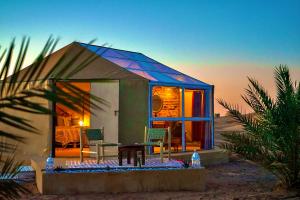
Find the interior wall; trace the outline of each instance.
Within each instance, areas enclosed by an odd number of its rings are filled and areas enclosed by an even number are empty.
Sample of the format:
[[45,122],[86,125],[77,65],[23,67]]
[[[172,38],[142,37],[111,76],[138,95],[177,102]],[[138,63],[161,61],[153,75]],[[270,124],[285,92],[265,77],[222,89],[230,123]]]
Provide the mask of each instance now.
[[180,97],[181,97],[180,93],[180,89],[177,87],[156,86],[155,86],[153,86],[152,91],[152,100],[154,96],[160,98],[162,103],[162,105],[159,111],[152,111],[152,115],[155,117],[181,117],[181,102]]
[[[85,127],[86,126],[90,126],[90,110],[89,112],[90,106],[86,101],[83,107],[82,112],[79,113],[61,104],[56,103],[56,111],[58,116],[57,117],[58,120],[56,124],[59,126],[77,126],[79,125],[79,121],[83,121]],[[90,91],[91,86],[90,82],[68,82],[71,84],[79,88],[84,91],[89,93]],[[70,121],[68,124],[70,125],[59,123],[65,121],[62,119],[66,117],[68,117]],[[58,83],[55,84],[60,88],[66,91],[63,86],[63,84],[58,82]],[[84,97],[87,98],[89,97]]]
[[144,128],[147,124],[148,114],[148,80],[140,80],[132,79],[130,80],[120,80],[120,98],[119,121],[119,142],[126,144],[131,144],[135,142],[144,142]]

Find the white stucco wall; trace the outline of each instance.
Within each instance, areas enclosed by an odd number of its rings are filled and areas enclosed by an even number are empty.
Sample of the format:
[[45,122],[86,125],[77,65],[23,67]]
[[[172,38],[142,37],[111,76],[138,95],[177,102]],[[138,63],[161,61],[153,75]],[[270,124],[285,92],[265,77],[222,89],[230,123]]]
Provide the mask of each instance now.
[[[24,143],[17,142],[9,140],[6,141],[17,145],[16,158],[21,161],[25,161],[25,163],[29,163],[31,158],[34,156],[48,156],[49,152],[49,147],[51,140],[51,131],[50,120],[51,116],[47,115],[39,115],[18,111],[10,109],[2,109],[2,111],[15,116],[21,117],[27,120],[29,124],[30,124],[37,129],[37,134],[15,128],[16,127],[9,126],[0,122],[0,129],[20,136],[25,137]],[[45,107],[49,108],[49,104],[47,100],[45,100],[38,98],[31,98],[30,101],[37,102],[44,105]]]

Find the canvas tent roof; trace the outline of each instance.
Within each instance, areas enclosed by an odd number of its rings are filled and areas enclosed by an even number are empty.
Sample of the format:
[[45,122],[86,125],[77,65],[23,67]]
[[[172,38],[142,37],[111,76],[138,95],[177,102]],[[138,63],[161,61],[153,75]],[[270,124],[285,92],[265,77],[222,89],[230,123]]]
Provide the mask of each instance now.
[[183,84],[205,86],[210,86],[210,85],[177,71],[150,58],[141,53],[122,50],[106,47],[87,44],[83,43],[78,43],[82,46],[95,53],[101,57],[129,71],[144,78],[149,80],[150,82],[163,83],[169,83],[179,85]]

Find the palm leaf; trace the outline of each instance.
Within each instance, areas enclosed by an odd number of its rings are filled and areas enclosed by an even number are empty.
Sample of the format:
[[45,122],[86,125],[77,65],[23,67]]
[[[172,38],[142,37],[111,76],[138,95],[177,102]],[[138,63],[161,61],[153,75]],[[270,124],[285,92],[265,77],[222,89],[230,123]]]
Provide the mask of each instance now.
[[[50,78],[60,80],[62,77],[67,78],[86,67],[90,63],[95,60],[97,56],[94,55],[88,56],[82,61],[79,60],[84,52],[84,49],[71,58],[67,52],[60,58],[52,69],[43,78],[41,75],[44,70],[46,65],[50,59],[58,41],[50,37],[46,43],[42,51],[34,62],[24,73],[20,73],[21,68],[29,45],[29,38],[23,38],[20,49],[14,69],[14,73],[11,77],[8,74],[11,62],[11,58],[14,51],[15,43],[13,40],[7,52],[5,61],[0,73],[0,77],[2,78],[1,91],[0,106],[3,110],[8,109],[37,114],[50,114],[54,112],[45,105],[31,101],[35,97],[47,100],[47,101],[59,103],[79,113],[81,112],[82,106],[89,100],[91,108],[103,109],[98,105],[107,105],[109,104],[102,99],[90,94],[75,86],[71,86],[71,84],[67,82],[62,83],[63,87],[67,88],[67,91],[64,90],[54,85],[51,85],[45,89],[44,85],[46,80]],[[31,125],[22,118],[17,116],[12,116],[2,112],[0,118],[1,122],[19,129],[26,130],[32,132],[36,132]],[[7,133],[3,130],[0,134],[13,140],[13,133]],[[28,87],[29,83],[32,83],[30,90]],[[20,137],[15,139],[20,141]],[[74,63],[77,63],[74,68]]]
[[243,100],[257,113],[262,113],[268,109],[272,109],[273,105],[273,102],[271,98],[268,94],[267,92],[255,79],[251,78],[248,77],[248,81],[250,82],[247,89],[245,89],[246,95],[242,95]]
[[29,193],[31,192],[18,182],[16,178],[20,171],[20,168],[22,164],[22,162],[16,162],[14,156],[5,156],[1,151],[0,153],[0,197],[4,199],[16,199],[20,198],[22,193]]
[[[41,52],[31,66],[21,71],[29,47],[30,39],[25,37],[21,40],[21,45],[16,60],[16,64],[12,67],[12,56],[15,50],[15,40],[12,41],[8,49],[5,49],[0,55],[0,64],[4,61],[2,66],[0,66],[0,124],[12,127],[18,130],[24,130],[31,133],[38,133],[36,129],[31,124],[29,120],[25,119],[18,115],[12,115],[7,111],[12,111],[25,112],[33,114],[55,114],[55,112],[48,108],[48,104],[44,104],[36,102],[32,99],[38,98],[47,101],[61,104],[77,112],[81,112],[83,102],[90,102],[91,108],[95,108],[102,109],[101,106],[109,104],[102,99],[86,92],[81,89],[66,82],[62,84],[66,90],[51,84],[47,87],[44,86],[50,78],[55,82],[56,80],[67,79],[84,68],[96,59],[95,55],[89,56],[82,61],[80,59],[85,50],[81,50],[75,57],[70,57],[68,52],[61,57],[49,72],[42,76],[57,44],[58,39],[49,38]],[[26,135],[21,136],[14,132],[10,132],[0,126],[0,135],[4,139],[0,141],[0,164],[2,163],[0,170],[0,197],[15,199],[20,197],[20,193],[29,192],[14,179],[18,173],[21,162],[14,162],[14,156],[7,156],[14,153],[16,147],[7,141],[25,142]],[[11,70],[14,72],[10,77],[9,73]],[[6,156],[2,156],[5,151]]]
[[242,155],[246,158],[248,159],[255,160],[259,160],[258,155],[259,147],[258,149],[259,144],[258,140],[253,136],[250,135],[245,132],[227,132],[221,134],[226,142],[220,144],[220,147]]
[[277,93],[275,101],[268,95],[266,90],[254,79],[248,77],[249,83],[246,93],[242,97],[247,104],[252,108],[255,114],[251,115],[242,114],[237,106],[233,106],[223,100],[217,100],[221,105],[228,110],[232,117],[242,124],[246,132],[244,133],[236,133],[224,134],[225,141],[221,147],[233,152],[238,153],[249,159],[259,163],[279,178],[286,187],[294,187],[300,183],[299,177],[300,169],[300,94],[300,85],[296,82],[295,86],[291,79],[288,66],[281,65],[275,68],[274,76],[276,85]]
[[229,104],[223,100],[221,99],[217,99],[218,103],[228,110],[230,115],[238,122],[242,124],[246,130],[247,130],[252,133],[258,132],[259,127],[258,126],[258,125],[254,119],[251,115],[243,115],[240,110],[239,106],[236,105],[236,106]]

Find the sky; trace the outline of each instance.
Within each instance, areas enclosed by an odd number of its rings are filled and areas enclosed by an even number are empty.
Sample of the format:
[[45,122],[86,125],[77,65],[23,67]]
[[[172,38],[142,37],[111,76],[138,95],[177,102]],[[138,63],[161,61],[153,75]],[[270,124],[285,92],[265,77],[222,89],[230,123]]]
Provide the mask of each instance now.
[[[275,97],[275,89],[273,77],[273,67],[282,64],[289,65],[293,80],[300,80],[300,0],[250,0],[180,0],[112,0],[108,1],[96,0],[50,0],[30,0],[22,1],[12,0],[10,1],[0,1],[1,14],[0,19],[0,53],[14,37],[18,43],[24,35],[31,38],[30,50],[24,65],[30,64],[41,50],[49,36],[60,37],[58,49],[74,41],[88,42],[97,38],[95,44],[101,45],[106,43],[115,48],[141,52],[175,69],[215,86],[215,97],[224,99],[233,104],[239,104],[245,112],[251,112],[250,108],[244,103],[240,97],[247,85],[247,76],[254,77],[264,85],[270,94]],[[216,101],[215,106],[215,112],[225,114],[225,110]]]

